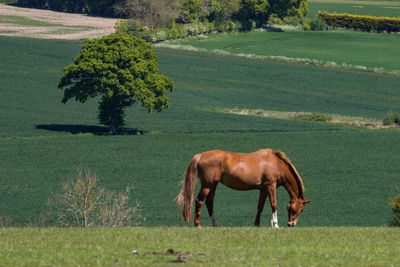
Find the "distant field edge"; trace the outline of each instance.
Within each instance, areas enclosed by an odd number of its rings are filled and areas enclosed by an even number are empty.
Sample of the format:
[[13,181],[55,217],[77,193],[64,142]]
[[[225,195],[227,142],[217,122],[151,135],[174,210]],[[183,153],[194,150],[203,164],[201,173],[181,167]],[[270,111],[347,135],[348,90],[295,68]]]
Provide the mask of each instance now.
[[378,1],[360,0],[309,0],[309,2],[310,4],[315,3],[331,3],[340,4],[355,5],[359,4],[368,5],[372,5],[391,6],[400,6],[400,1],[396,0],[386,1]]
[[216,108],[208,108],[210,109],[203,108],[202,110],[208,111],[240,115],[249,116],[254,116],[268,118],[290,120],[296,120],[313,121],[329,123],[336,124],[340,124],[370,129],[388,129],[392,128],[397,129],[400,127],[396,124],[390,125],[384,125],[383,122],[378,120],[360,117],[355,117],[332,114],[321,113],[317,112],[292,112],[273,110],[255,109],[235,108],[231,109],[225,108],[226,109]]
[[345,70],[366,72],[380,74],[391,75],[400,77],[400,70],[388,70],[381,67],[377,68],[373,68],[365,66],[357,65],[353,65],[345,63],[338,63],[331,61],[325,61],[316,59],[304,58],[297,58],[282,56],[267,56],[263,55],[251,54],[238,53],[238,54],[229,52],[229,51],[217,49],[210,50],[202,48],[198,48],[191,45],[176,44],[173,42],[166,41],[166,42],[159,43],[154,45],[155,47],[162,48],[176,49],[180,50],[197,52],[208,53],[225,56],[233,56],[251,59],[287,63],[301,64],[308,65],[312,65],[320,67],[338,69]]
[[273,229],[269,227],[219,227],[215,228],[207,227],[199,229],[191,227],[131,227],[123,228],[0,228],[0,235],[0,262],[6,266],[67,265],[108,265],[151,266],[182,262],[190,264],[202,264],[208,266],[313,266],[398,266],[400,259],[400,228],[378,227],[331,227],[287,228]]

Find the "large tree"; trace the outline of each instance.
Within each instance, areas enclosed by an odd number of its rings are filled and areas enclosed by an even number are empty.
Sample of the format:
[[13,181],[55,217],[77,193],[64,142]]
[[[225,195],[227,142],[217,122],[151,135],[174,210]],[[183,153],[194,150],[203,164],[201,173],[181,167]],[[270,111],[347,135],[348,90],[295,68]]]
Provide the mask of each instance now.
[[255,27],[260,27],[268,21],[269,9],[269,2],[266,0],[241,0],[240,4],[240,8],[235,15],[236,19],[240,21],[244,30],[250,30]]
[[165,93],[174,89],[173,81],[165,75],[159,74],[158,59],[151,44],[131,35],[112,34],[101,38],[89,40],[85,42],[82,49],[75,59],[74,63],[64,68],[64,74],[59,82],[58,87],[64,90],[64,96],[61,102],[65,103],[72,98],[83,103],[89,98],[101,97],[99,105],[99,119],[102,124],[110,126],[110,130],[114,131],[124,124],[124,116],[125,108],[139,101],[150,112],[154,110],[161,111],[169,107],[169,99]]

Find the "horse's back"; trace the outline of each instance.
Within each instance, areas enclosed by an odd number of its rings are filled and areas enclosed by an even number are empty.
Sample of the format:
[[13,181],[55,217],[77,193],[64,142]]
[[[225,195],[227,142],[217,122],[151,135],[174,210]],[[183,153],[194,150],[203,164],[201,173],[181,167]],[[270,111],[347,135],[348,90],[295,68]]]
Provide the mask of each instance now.
[[221,182],[225,185],[234,189],[241,190],[261,189],[267,184],[271,182],[277,174],[277,166],[276,157],[272,150],[264,149],[251,153],[238,153],[219,150],[213,150],[202,153],[198,165],[198,169],[202,182],[207,183]]

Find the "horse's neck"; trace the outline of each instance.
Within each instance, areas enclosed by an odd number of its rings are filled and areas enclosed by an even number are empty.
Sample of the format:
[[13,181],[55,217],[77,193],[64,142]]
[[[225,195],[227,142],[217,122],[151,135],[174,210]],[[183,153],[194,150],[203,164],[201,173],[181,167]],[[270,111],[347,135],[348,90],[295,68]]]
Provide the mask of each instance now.
[[291,200],[301,198],[301,193],[297,181],[293,175],[293,174],[289,172],[285,177],[284,180],[283,185],[284,187],[287,191],[289,195]]

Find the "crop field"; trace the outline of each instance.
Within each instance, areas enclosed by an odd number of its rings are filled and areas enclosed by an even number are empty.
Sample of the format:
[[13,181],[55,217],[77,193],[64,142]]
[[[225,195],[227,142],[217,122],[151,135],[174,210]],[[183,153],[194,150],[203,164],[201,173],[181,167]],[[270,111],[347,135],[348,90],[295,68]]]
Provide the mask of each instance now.
[[132,228],[91,228],[87,229],[59,228],[18,228],[0,229],[0,262],[6,266],[61,266],[107,266],[111,265],[134,266],[168,266],[174,263],[186,263],[190,265],[211,266],[397,266],[400,261],[400,229],[379,227],[375,228],[365,227],[323,227],[288,229],[280,229],[245,227],[229,227],[196,229],[185,227],[136,227]]
[[[384,226],[392,214],[387,199],[394,195],[396,187],[400,186],[398,163],[400,159],[398,142],[399,129],[370,130],[318,122],[283,120],[222,113],[217,110],[227,108],[244,108],[289,111],[317,112],[380,119],[389,111],[399,112],[399,76],[275,62],[232,56],[219,56],[214,54],[158,48],[160,71],[175,80],[176,90],[170,94],[171,108],[164,112],[150,115],[137,106],[127,111],[128,129],[118,136],[106,135],[107,129],[97,124],[97,104],[95,99],[84,104],[75,103],[61,104],[62,91],[56,89],[63,67],[71,63],[81,46],[80,41],[57,41],[4,37],[0,37],[0,89],[3,94],[1,99],[0,154],[0,216],[9,217],[22,225],[36,222],[46,207],[47,199],[61,188],[61,182],[76,176],[77,168],[84,167],[96,172],[102,185],[107,189],[121,191],[129,184],[134,184],[132,204],[137,200],[142,205],[143,226],[176,226],[185,225],[180,218],[180,212],[174,209],[174,197],[178,194],[183,173],[193,155],[206,150],[219,149],[241,152],[250,152],[264,147],[283,150],[293,162],[303,179],[306,197],[312,200],[300,217],[299,226]],[[215,212],[222,226],[251,226],[256,212],[258,192],[252,191],[244,192],[234,191],[221,185],[216,189]],[[287,219],[285,207],[289,197],[283,188],[278,193],[278,213],[280,224],[284,226]],[[271,213],[267,204],[261,224],[268,227]],[[205,208],[202,215],[202,224],[206,226],[210,224]]]
[[293,62],[309,61],[316,60],[317,64],[350,67],[360,66],[370,70],[385,71],[397,71],[400,75],[400,67],[398,63],[398,58],[395,56],[400,45],[400,36],[397,34],[390,35],[347,31],[324,31],[320,32],[310,31],[289,31],[285,32],[264,32],[238,33],[219,36],[219,35],[199,40],[195,39],[178,42],[180,44],[210,51],[224,51],[228,53],[239,55],[253,55],[266,58],[282,57],[282,60],[289,60]]
[[308,17],[312,18],[317,14],[318,10],[324,10],[333,13],[333,12],[340,13],[345,13],[359,15],[367,15],[387,17],[400,17],[400,1],[396,0],[381,1],[359,0],[350,0],[352,1],[344,0],[310,0],[309,3],[309,12]]

